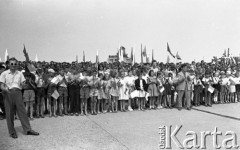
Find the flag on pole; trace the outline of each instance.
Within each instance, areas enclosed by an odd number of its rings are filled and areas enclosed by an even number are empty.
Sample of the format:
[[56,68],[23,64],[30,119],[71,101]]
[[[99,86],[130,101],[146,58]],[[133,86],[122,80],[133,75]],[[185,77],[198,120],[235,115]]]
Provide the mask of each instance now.
[[38,57],[36,53],[35,62],[38,62],[38,60],[39,62]]
[[226,57],[227,56],[226,51],[227,50],[224,50],[223,57]]
[[29,56],[26,50],[25,45],[24,46],[23,52],[26,59],[26,62],[29,63],[30,61]]
[[141,45],[141,64],[143,64],[143,56],[142,47],[142,43]]
[[78,55],[76,55],[76,63],[78,63]]
[[154,60],[154,50],[152,48],[152,63]]
[[133,61],[133,48],[131,48],[131,61]]
[[85,52],[83,50],[83,62],[85,62]]
[[132,65],[136,64],[135,63],[135,50],[136,49],[132,48],[132,52],[131,56],[132,60]]
[[146,57],[147,57],[146,46],[144,46],[143,52],[143,56]]
[[5,55],[5,63],[9,58],[9,57],[7,49],[6,48]]
[[121,61],[124,61],[124,49],[125,49],[122,45],[120,50],[121,52]]
[[168,44],[167,42],[167,50],[174,59],[175,57],[172,53]]
[[119,48],[118,50],[118,59],[120,63],[121,61],[121,52]]
[[147,63],[149,63],[150,56],[150,52],[148,52],[147,55]]
[[177,51],[176,58],[179,60],[181,60],[181,58],[178,53]]
[[167,63],[170,63],[170,58],[168,54],[167,59]]
[[99,62],[99,58],[98,51],[97,49],[96,60],[97,65]]
[[98,70],[99,59],[98,50],[97,51],[96,58],[96,62],[95,66],[97,69]]
[[234,59],[232,55],[230,55],[230,60],[231,64],[236,64],[236,60]]

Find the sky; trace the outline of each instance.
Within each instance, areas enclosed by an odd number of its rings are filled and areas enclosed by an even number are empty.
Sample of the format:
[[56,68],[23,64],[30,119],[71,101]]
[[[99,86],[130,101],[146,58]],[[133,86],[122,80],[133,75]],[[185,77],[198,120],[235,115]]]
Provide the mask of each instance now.
[[[141,44],[146,47],[147,51],[151,54],[154,49],[154,59],[160,62],[166,62],[168,54],[167,49],[167,41],[173,54],[178,52],[183,62],[198,61],[203,60],[210,61],[213,56],[221,57],[225,49],[230,48],[230,54],[240,56],[240,0],[0,0],[0,57],[4,61],[4,54],[7,48],[10,57],[15,57],[20,60],[24,60],[23,49],[23,44],[25,44],[31,60],[35,60],[36,53],[39,60],[63,62],[64,61],[71,62],[76,60],[76,55],[78,55],[78,60],[82,62],[82,57],[83,51],[85,51],[86,61],[95,61],[95,56],[98,50],[100,61],[106,61],[109,55],[115,55],[119,46],[124,46],[130,57],[131,46],[135,51],[136,62],[141,62],[140,50]],[[176,61],[170,57],[171,61]]]

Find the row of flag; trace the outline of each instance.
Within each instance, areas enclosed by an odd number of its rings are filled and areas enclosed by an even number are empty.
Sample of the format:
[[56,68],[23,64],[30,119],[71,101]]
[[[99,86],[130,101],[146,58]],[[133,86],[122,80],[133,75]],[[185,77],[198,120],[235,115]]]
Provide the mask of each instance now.
[[[147,63],[151,62],[150,61],[150,54],[149,50],[147,53],[147,49],[145,45],[143,49],[142,43],[141,46],[141,63],[142,65],[144,61],[143,59],[145,58]],[[118,58],[119,62],[124,62],[125,52],[125,47],[121,46],[120,45],[118,51],[117,55],[118,53]],[[134,65],[136,61],[135,56],[135,48],[132,47],[131,50],[131,55],[130,60],[131,58],[132,65]],[[172,55],[174,54],[172,53],[168,44],[167,42],[167,50],[172,57],[175,58],[179,60],[181,60],[181,58],[178,53],[178,51],[176,55]],[[5,59],[4,57],[5,62],[9,59],[9,55],[7,50],[6,48],[5,55]],[[98,51],[97,49],[96,62],[97,63],[99,63],[99,58]],[[152,62],[154,59],[154,51],[152,48]],[[85,62],[85,51],[83,51],[83,62]],[[39,60],[37,55],[36,53],[35,62],[38,62]],[[171,62],[170,61],[169,55],[167,58],[167,63]],[[76,57],[76,62],[78,62],[78,54]],[[22,51],[26,51],[25,45],[24,46],[24,50]],[[1,62],[1,57],[0,60]]]
[[[9,60],[9,56],[8,51],[6,48],[4,59],[4,63],[5,62]],[[35,57],[35,62],[36,62],[40,61],[38,59],[37,53]],[[25,44],[24,46],[24,50],[26,51]],[[0,57],[0,63],[2,61]]]
[[181,58],[178,53],[177,51],[176,55],[173,55],[167,42],[167,50],[172,57],[177,59],[180,60],[181,60]]

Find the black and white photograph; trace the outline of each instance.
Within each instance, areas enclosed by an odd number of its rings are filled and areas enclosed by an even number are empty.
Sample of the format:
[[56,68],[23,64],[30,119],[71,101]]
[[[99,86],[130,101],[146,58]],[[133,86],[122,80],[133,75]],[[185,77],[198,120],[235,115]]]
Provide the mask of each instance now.
[[170,149],[213,150],[240,149],[240,0],[234,0],[0,0],[0,150],[153,150]]

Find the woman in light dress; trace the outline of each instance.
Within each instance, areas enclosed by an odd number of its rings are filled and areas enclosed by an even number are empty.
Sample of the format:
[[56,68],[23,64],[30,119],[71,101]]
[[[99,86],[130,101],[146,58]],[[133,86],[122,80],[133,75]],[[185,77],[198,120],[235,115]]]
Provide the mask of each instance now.
[[125,72],[121,71],[123,72],[120,72],[119,87],[119,95],[120,107],[120,111],[125,111],[123,112],[127,111],[125,109],[125,105],[126,101],[130,100],[129,99],[129,89],[127,85],[127,80],[126,80],[127,78],[125,76]]
[[158,97],[159,93],[157,88],[157,84],[158,84],[156,76],[154,75],[154,71],[152,70],[149,71],[149,76],[147,80],[148,87],[149,99],[149,109],[156,109],[155,107],[155,103]]

